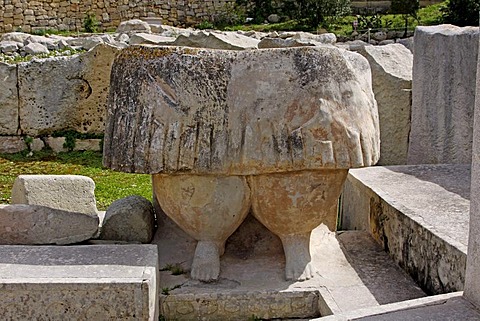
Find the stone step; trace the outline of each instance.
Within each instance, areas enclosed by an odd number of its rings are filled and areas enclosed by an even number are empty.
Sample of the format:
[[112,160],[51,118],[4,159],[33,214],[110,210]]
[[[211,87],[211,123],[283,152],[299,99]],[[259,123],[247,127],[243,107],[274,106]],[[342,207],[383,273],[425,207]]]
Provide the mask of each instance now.
[[[280,241],[250,215],[236,233],[227,241],[226,251],[221,260],[220,280],[215,283],[201,283],[189,279],[189,271],[196,243],[176,227],[173,223],[163,216],[154,242],[159,245],[160,266],[164,271],[160,271],[160,304],[161,314],[168,320],[194,320],[198,319],[219,320],[247,320],[253,316],[264,319],[307,319],[400,301],[422,297],[426,294],[415,284],[411,278],[394,263],[377,243],[365,231],[349,231],[338,233],[330,232],[323,224],[313,231],[310,245],[313,262],[317,272],[314,278],[303,282],[285,281],[285,260]],[[172,266],[177,266],[182,274],[172,276]]]
[[475,321],[480,319],[480,312],[469,302],[462,296],[463,292],[455,292],[446,294],[438,295],[395,303],[376,307],[367,308],[338,314],[338,315],[322,317],[314,320],[321,321],[348,321],[352,320],[373,321],[401,321],[418,320],[427,321],[450,320]]
[[153,245],[90,245],[86,246],[0,246],[0,319],[5,320],[158,320],[158,256],[157,247]]
[[347,230],[367,230],[373,237],[403,269],[407,271],[428,294],[438,294],[463,290],[465,275],[470,199],[470,165],[410,165],[400,166],[374,167],[350,170],[343,190],[342,203],[341,228]]

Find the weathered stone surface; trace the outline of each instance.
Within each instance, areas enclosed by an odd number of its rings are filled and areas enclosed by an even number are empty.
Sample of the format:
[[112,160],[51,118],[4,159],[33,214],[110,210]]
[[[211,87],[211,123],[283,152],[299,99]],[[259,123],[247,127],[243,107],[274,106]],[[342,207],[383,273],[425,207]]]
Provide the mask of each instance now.
[[0,63],[0,77],[1,81],[0,92],[0,114],[2,115],[0,118],[0,135],[16,135],[19,124],[18,119],[18,105],[17,72],[16,66]]
[[259,49],[270,48],[283,48],[296,47],[309,46],[313,46],[316,45],[310,42],[296,39],[292,38],[283,39],[281,38],[264,38],[258,43],[258,47]]
[[294,39],[305,41],[311,41],[317,44],[335,44],[337,40],[336,35],[333,33],[314,34],[306,32],[295,32],[292,37]]
[[401,267],[405,269],[426,292],[436,294],[462,290],[464,285],[467,247],[470,187],[470,170],[468,165],[416,165],[414,166],[402,166],[374,167],[350,170],[345,185],[342,198],[342,229],[368,230]]
[[129,42],[130,45],[143,44],[165,45],[173,44],[176,38],[172,37],[167,37],[156,35],[145,33],[136,33],[130,37]]
[[37,43],[31,42],[23,47],[22,50],[27,54],[33,55],[44,54],[48,54],[49,52],[48,48],[42,44],[41,43]]
[[2,35],[1,36],[0,41],[12,41],[22,43],[26,42],[24,41],[31,36],[31,34],[19,32],[9,32],[11,33],[6,33]]
[[106,109],[106,104],[109,86],[111,65],[118,49],[108,45],[100,45],[84,54],[23,63],[18,66],[20,109],[20,126],[24,134],[35,136],[52,133],[59,130],[70,129],[82,132],[103,134]]
[[17,136],[0,136],[0,152],[3,153],[15,153],[20,152],[26,149],[27,149],[27,145],[24,140],[23,137]]
[[138,19],[134,19],[130,20],[120,23],[116,31],[118,33],[124,33],[131,34],[140,32],[145,33],[151,33],[151,28],[148,23]]
[[123,50],[113,66],[104,153],[104,164],[116,170],[131,172],[158,173],[227,174],[242,175],[307,169],[360,167],[375,164],[379,157],[378,114],[371,86],[370,67],[366,59],[355,53],[326,46],[322,47],[260,50],[256,51],[228,51],[181,48],[156,48],[134,47]]
[[474,123],[472,159],[471,192],[470,221],[468,247],[468,253],[466,273],[465,284],[465,297],[476,305],[477,309],[480,308],[480,234],[477,232],[480,231],[480,202],[479,198],[480,194],[480,111],[480,61],[477,61],[476,95],[474,113]]
[[258,47],[259,40],[232,32],[214,32],[198,31],[200,32],[191,33],[186,35],[180,34],[172,45],[178,46],[182,46],[214,49],[237,50],[254,49]]
[[277,14],[270,14],[267,18],[268,22],[273,23],[278,23],[280,20],[280,16]]
[[43,140],[39,138],[34,138],[31,144],[30,145],[30,149],[33,151],[38,151],[42,150],[45,146],[45,144]]
[[414,43],[413,82],[411,128],[408,156],[408,164],[462,163],[467,164],[471,162],[472,135],[473,131],[473,116],[475,93],[476,65],[478,50],[477,42],[479,34],[478,27],[466,27],[462,28],[450,25],[441,25],[428,27],[418,27],[415,32]]
[[373,92],[378,105],[378,109],[380,125],[380,154],[379,165],[399,165],[407,163],[408,143],[408,137],[410,129],[411,96],[413,56],[410,51],[400,44],[392,44],[381,46],[366,46],[357,52],[361,53],[369,61],[372,71]]
[[46,136],[45,141],[48,147],[52,149],[55,153],[64,152],[68,151],[68,149],[64,147],[65,141],[66,141],[65,137],[47,137]]
[[414,45],[414,39],[413,37],[409,37],[409,38],[398,39],[397,42],[398,43],[404,46],[412,52],[413,55]]
[[455,292],[441,295],[438,295],[379,306],[341,313],[311,320],[312,321],[383,321],[387,320],[392,321],[409,321],[422,320],[426,321],[449,320],[475,321],[480,319],[480,312],[469,302],[462,297],[462,292]]
[[1,41],[0,44],[0,52],[6,54],[11,54],[15,52],[20,48],[24,46],[20,43],[12,41]]
[[[311,318],[316,316],[342,312],[426,296],[418,287],[388,256],[384,251],[366,232],[354,231],[346,231],[338,235],[322,225],[313,231],[311,240],[312,258],[318,271],[319,276],[303,282],[286,281],[284,276],[285,262],[280,241],[264,227],[264,233],[269,233],[270,237],[263,238],[263,234],[250,235],[253,220],[247,219],[228,241],[225,253],[221,259],[222,269],[219,280],[215,283],[207,284],[187,279],[185,275],[171,275],[170,271],[161,271],[160,288],[176,288],[167,295],[160,295],[161,312],[167,319],[190,320],[204,317],[208,314],[198,302],[207,301],[211,310],[207,317],[211,320],[245,320],[253,314],[258,317],[268,319]],[[168,224],[160,224],[154,241],[159,247],[159,259],[162,268],[168,264],[181,266],[188,271],[195,244],[183,236],[182,231]],[[237,248],[228,245],[234,235],[246,231],[248,235],[237,235],[238,238],[253,238],[251,246],[252,250],[247,257]],[[277,240],[273,243],[269,243],[272,238]],[[190,249],[186,251],[187,243]]]
[[89,177],[77,175],[19,175],[15,181],[12,190],[12,204],[19,204],[40,205],[62,210],[92,215],[97,215],[96,202],[94,193],[95,185],[94,181]]
[[2,319],[9,320],[140,320],[145,321],[158,320],[159,313],[158,304],[158,257],[156,245],[124,245],[120,246],[104,245],[94,246],[0,246],[0,294],[0,308]]
[[98,216],[75,212],[65,211],[44,206],[16,204],[17,205],[0,205],[0,244],[7,245],[49,244],[69,244],[76,243],[87,240],[94,236],[97,232],[98,226]]
[[75,141],[75,145],[74,150],[77,151],[83,151],[87,150],[94,151],[101,151],[101,139],[76,139]]
[[99,238],[103,240],[134,241],[144,243],[149,243],[153,237],[155,225],[155,220],[152,203],[141,196],[131,196],[114,201],[107,209],[102,224],[101,232]]

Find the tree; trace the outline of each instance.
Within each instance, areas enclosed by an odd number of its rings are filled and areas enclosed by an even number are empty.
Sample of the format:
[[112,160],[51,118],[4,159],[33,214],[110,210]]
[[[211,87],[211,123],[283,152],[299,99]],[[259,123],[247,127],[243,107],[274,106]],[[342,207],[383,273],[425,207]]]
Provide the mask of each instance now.
[[450,0],[444,10],[444,22],[452,24],[459,26],[478,26],[479,22],[480,0]]
[[350,0],[301,0],[297,1],[290,1],[290,7],[293,7],[294,9],[292,16],[298,19],[305,19],[308,25],[313,28],[317,28],[319,24],[323,24],[326,20],[327,17],[336,18],[350,13]]
[[403,17],[405,21],[405,36],[407,35],[408,27],[408,21],[409,17],[414,17],[412,18],[417,19],[417,13],[419,9],[420,5],[419,0],[392,0],[390,9],[393,14],[401,14]]

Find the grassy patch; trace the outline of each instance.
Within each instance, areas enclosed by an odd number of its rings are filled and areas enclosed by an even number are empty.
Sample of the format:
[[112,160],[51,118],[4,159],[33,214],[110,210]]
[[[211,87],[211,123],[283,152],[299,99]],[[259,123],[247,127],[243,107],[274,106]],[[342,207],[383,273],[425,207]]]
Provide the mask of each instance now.
[[131,195],[139,195],[151,200],[152,196],[152,192],[150,175],[140,174],[134,174],[115,172],[105,168],[102,165],[102,154],[98,152],[87,151],[83,152],[72,152],[55,154],[51,152],[41,151],[29,156],[25,152],[14,154],[0,154],[0,203],[10,203],[11,191],[15,178],[19,175],[24,174],[61,174],[82,175],[90,177],[94,180],[96,185],[95,194],[97,202],[97,209],[104,210],[115,200]]

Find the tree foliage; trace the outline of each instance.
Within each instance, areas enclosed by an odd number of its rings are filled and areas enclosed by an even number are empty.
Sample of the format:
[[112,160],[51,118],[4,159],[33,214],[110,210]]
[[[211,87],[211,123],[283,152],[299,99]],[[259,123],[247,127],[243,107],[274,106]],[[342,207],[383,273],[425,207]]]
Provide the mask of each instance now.
[[327,17],[332,18],[336,18],[350,13],[350,0],[279,0],[275,1],[269,0],[237,0],[237,3],[243,5],[247,5],[249,16],[253,18],[256,23],[262,22],[272,13],[280,14],[282,16],[286,16],[292,19],[305,20],[308,25],[313,29],[314,29],[326,21]]
[[480,0],[450,0],[444,10],[444,22],[452,24],[459,26],[478,26],[479,22]]
[[324,23],[327,17],[331,17],[335,18],[346,15],[350,13],[350,0],[300,0],[295,2],[297,5],[297,16],[294,18],[301,19],[306,19],[308,24],[312,27],[315,28],[320,24]]
[[408,28],[408,21],[409,17],[413,17],[413,18],[417,19],[417,13],[420,7],[420,1],[418,0],[392,0],[390,9],[391,13],[396,14],[400,14],[403,16],[405,23],[405,35],[407,34]]

